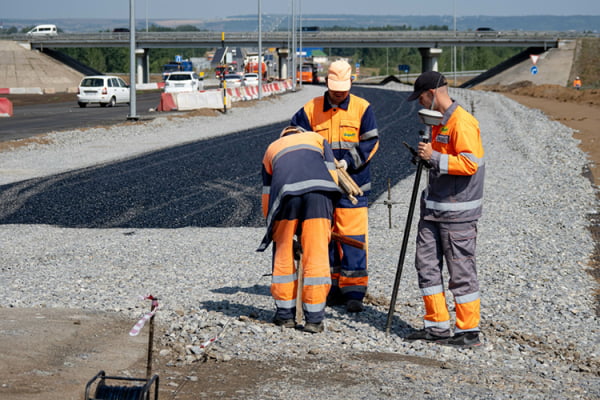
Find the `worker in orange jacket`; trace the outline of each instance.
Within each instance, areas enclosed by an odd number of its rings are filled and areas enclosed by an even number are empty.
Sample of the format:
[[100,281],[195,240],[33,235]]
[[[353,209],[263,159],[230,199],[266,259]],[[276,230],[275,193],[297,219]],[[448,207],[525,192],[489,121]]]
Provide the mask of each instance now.
[[[351,82],[351,66],[345,61],[339,60],[332,63],[328,69],[327,84],[328,89],[325,94],[309,101],[292,117],[291,125],[314,131],[323,136],[331,145],[335,157],[365,194],[357,197],[357,204],[353,204],[346,196],[342,196],[335,206],[333,231],[342,235],[368,244],[368,198],[371,188],[370,161],[378,149],[379,143],[378,131],[374,113],[369,103],[360,97],[350,94]],[[368,251],[366,245],[364,250],[340,243],[331,243],[330,254],[332,288],[328,300],[329,305],[345,304],[347,312],[363,312],[363,300],[368,288],[368,274],[367,265]]]
[[[477,231],[477,222],[482,212],[484,177],[485,171],[484,154],[478,121],[449,96],[447,79],[441,74],[432,70],[420,75],[415,82],[413,92],[408,98],[409,102],[417,99],[424,108],[436,110],[444,115],[440,125],[432,127],[431,141],[418,143],[418,156],[430,164],[427,187],[422,193],[420,218],[418,226],[415,261],[419,285],[425,306],[424,329],[409,335],[406,339],[433,341],[458,346],[479,346],[480,297],[475,258]],[[451,336],[450,316],[446,302],[442,273],[444,258],[449,274],[449,289],[454,297],[456,319],[453,336]]]
[[[300,321],[294,321],[297,306],[303,308],[305,323],[303,328],[305,332],[316,333],[323,331],[324,310],[331,283],[328,246],[331,238],[331,229],[333,210],[333,204],[341,194],[338,184],[338,177],[332,151],[327,141],[319,134],[294,127],[288,127],[282,131],[281,137],[269,145],[265,153],[262,164],[263,191],[262,196],[263,212],[267,220],[267,232],[258,250],[263,251],[273,242],[272,278],[271,293],[275,301],[276,313],[273,322],[277,325],[288,327],[299,326]],[[302,251],[301,259],[303,276],[302,305],[297,302],[298,275],[294,264],[294,235],[298,236]]]
[[577,90],[579,90],[581,88],[582,84],[581,80],[579,76],[577,76],[573,82],[573,87]]

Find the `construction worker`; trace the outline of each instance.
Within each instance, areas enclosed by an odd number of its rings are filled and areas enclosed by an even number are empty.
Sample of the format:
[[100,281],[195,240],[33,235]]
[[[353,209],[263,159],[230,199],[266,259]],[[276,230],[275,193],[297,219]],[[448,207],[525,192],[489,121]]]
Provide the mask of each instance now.
[[575,80],[573,82],[573,87],[577,90],[579,90],[581,88],[582,84],[581,80],[579,76],[576,76]]
[[[432,127],[431,141],[418,143],[418,155],[431,164],[427,186],[421,197],[421,209],[416,242],[415,264],[418,275],[418,280],[425,306],[424,329],[408,335],[407,340],[424,340],[459,346],[479,346],[480,297],[475,258],[477,222],[482,212],[484,178],[485,170],[483,149],[478,121],[449,96],[447,80],[441,73],[430,71],[420,75],[414,83],[414,90],[408,98],[409,102],[418,99],[422,107],[439,111],[444,115],[440,125]],[[450,317],[446,302],[442,271],[444,257],[449,275],[449,289],[454,297],[456,316],[454,335],[451,336]]]
[[[323,322],[327,296],[331,285],[328,248],[331,237],[331,228],[334,203],[341,194],[337,181],[337,173],[332,151],[328,142],[319,134],[294,127],[288,127],[283,130],[280,138],[270,144],[265,153],[262,164],[263,191],[262,198],[262,208],[267,221],[267,232],[258,250],[263,251],[273,242],[272,278],[271,293],[275,301],[276,313],[273,322],[277,325],[287,327],[295,327],[300,321],[293,322],[297,306],[302,306],[305,320],[304,332],[317,333],[323,331]],[[301,258],[303,275],[302,304],[298,304],[297,299],[298,276],[294,263],[294,235],[298,236],[302,254]]]
[[[357,197],[358,203],[354,205],[346,196],[342,196],[335,206],[333,231],[368,244],[368,195],[371,189],[370,162],[379,145],[378,131],[373,110],[367,101],[350,93],[351,83],[351,66],[345,61],[339,60],[332,63],[328,69],[327,82],[328,89],[323,96],[316,97],[305,104],[291,119],[291,125],[314,131],[326,138],[331,145],[335,157],[365,194]],[[330,249],[332,289],[328,298],[328,305],[336,305],[345,304],[347,312],[359,312],[364,310],[363,301],[368,285],[367,256],[369,250],[358,249],[342,243],[332,243]]]

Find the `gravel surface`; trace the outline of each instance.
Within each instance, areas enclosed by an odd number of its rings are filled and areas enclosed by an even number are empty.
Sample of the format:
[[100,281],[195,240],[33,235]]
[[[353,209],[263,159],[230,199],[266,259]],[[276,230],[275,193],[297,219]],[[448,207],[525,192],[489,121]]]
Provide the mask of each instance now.
[[[435,344],[403,341],[403,337],[422,326],[422,305],[413,264],[415,217],[391,333],[384,330],[414,174],[392,186],[394,225],[388,229],[388,208],[378,198],[370,208],[370,283],[366,312],[351,316],[338,307],[327,309],[325,334],[312,335],[271,325],[274,307],[269,291],[270,253],[254,252],[264,233],[263,228],[79,229],[35,224],[0,225],[1,307],[63,307],[113,311],[138,318],[146,306],[136,296],[151,293],[161,298],[157,319],[166,332],[160,337],[161,357],[174,364],[191,363],[206,356],[202,343],[219,336],[209,348],[210,357],[220,360],[244,359],[274,362],[313,359],[314,374],[329,371],[327,383],[317,380],[290,385],[290,378],[266,381],[255,398],[321,399],[330,398],[373,399],[405,397],[435,399],[600,399],[600,332],[594,294],[598,289],[588,266],[595,247],[589,228],[589,216],[596,213],[595,189],[581,173],[587,161],[570,129],[499,94],[454,89],[451,94],[480,120],[486,154],[487,170],[484,215],[479,224],[478,264],[481,283],[483,345],[476,349],[457,349]],[[167,147],[286,120],[308,99],[322,93],[323,88],[307,86],[300,92],[268,99],[251,107],[235,107],[226,115],[180,119],[158,118],[151,123],[53,134],[51,144],[31,145],[0,154],[0,185],[6,185],[140,155]],[[6,217],[28,199],[16,186],[0,186],[0,216]],[[341,384],[330,373],[338,369],[356,374],[356,385]],[[387,84],[388,90],[408,90],[404,85]]]

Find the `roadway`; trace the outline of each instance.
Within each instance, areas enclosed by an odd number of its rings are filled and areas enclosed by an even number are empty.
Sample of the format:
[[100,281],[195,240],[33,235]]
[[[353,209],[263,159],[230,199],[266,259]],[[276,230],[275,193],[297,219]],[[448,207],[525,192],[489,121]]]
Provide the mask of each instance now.
[[[65,227],[88,228],[129,228],[230,227],[264,227],[259,194],[261,185],[260,168],[262,157],[267,146],[288,122],[282,122],[210,139],[171,147],[128,159],[53,175],[0,186],[0,224],[46,224]],[[380,132],[381,146],[372,163],[373,189],[372,200],[387,192],[388,177],[393,185],[410,175],[414,170],[410,154],[403,145],[403,140],[415,147],[419,140],[418,133],[422,127],[416,115],[419,107],[415,102],[406,102],[407,92],[399,92],[370,87],[354,86],[352,92],[368,99],[373,105]],[[19,210],[7,210],[10,204],[20,204]]]
[[[0,142],[29,138],[37,135],[55,131],[62,131],[113,125],[126,122],[130,112],[130,107],[125,104],[119,104],[114,107],[101,107],[96,104],[89,105],[85,108],[80,108],[77,103],[75,94],[73,94],[73,101],[60,103],[27,105],[13,108],[13,117],[7,118],[0,118]],[[136,94],[136,115],[142,120],[153,119],[157,114],[148,110],[158,107],[160,100],[160,92]]]

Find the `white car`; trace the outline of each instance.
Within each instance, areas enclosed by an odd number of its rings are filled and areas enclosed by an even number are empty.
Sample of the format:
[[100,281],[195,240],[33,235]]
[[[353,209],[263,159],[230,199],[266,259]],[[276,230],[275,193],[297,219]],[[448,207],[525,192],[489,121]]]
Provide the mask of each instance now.
[[56,25],[50,24],[46,24],[42,25],[38,25],[26,33],[29,36],[57,36],[58,32]]
[[246,73],[244,76],[244,84],[247,86],[254,86],[258,85],[258,79],[259,81],[258,74],[256,73]]
[[204,89],[204,85],[203,78],[200,78],[197,73],[193,72],[171,72],[168,76],[165,82],[164,93],[185,92],[190,92],[202,90]]
[[130,100],[130,90],[128,85],[120,78],[116,76],[110,76],[98,75],[96,76],[87,76],[83,78],[78,88],[77,99],[79,106],[83,108],[92,103],[97,103],[104,107],[108,106],[112,107],[120,103],[124,103],[129,104]]
[[225,74],[224,80],[226,81],[227,88],[239,88],[243,86],[243,76],[240,74],[235,73]]

